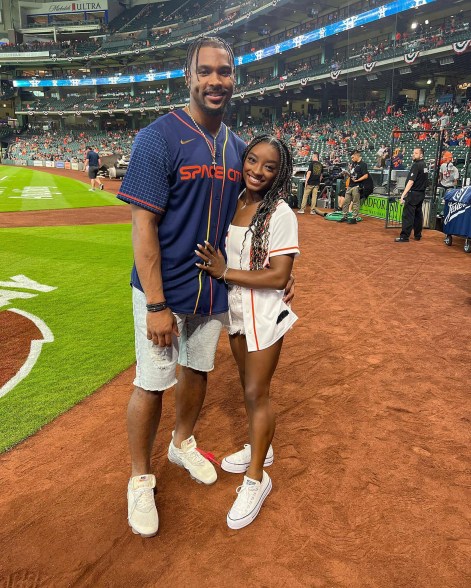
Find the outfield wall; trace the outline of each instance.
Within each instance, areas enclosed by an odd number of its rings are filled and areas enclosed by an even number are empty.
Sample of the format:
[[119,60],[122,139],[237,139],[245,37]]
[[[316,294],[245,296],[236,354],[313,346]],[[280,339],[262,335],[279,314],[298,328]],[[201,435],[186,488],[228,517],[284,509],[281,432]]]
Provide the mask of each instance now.
[[3,159],[1,163],[5,165],[19,166],[40,167],[52,168],[65,169],[69,169],[79,171],[83,171],[83,163],[64,161],[57,161],[35,160],[19,160]]

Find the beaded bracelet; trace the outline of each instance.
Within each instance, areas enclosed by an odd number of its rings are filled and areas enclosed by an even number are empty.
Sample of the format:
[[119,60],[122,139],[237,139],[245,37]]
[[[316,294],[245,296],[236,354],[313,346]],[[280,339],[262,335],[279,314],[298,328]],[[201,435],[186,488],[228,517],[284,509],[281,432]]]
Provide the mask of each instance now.
[[155,303],[151,304],[146,304],[147,311],[150,312],[159,312],[164,310],[167,308],[167,304],[164,300],[164,302]]

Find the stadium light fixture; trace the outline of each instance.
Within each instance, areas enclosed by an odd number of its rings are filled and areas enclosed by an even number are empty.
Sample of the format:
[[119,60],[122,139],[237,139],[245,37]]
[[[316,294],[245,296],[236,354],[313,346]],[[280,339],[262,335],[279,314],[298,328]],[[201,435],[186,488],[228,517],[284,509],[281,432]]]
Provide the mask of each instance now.
[[418,24],[418,23],[414,21],[411,25],[411,29],[414,30],[417,28]]
[[426,85],[430,85],[432,84],[432,80],[433,79],[429,78],[426,83],[428,84]]

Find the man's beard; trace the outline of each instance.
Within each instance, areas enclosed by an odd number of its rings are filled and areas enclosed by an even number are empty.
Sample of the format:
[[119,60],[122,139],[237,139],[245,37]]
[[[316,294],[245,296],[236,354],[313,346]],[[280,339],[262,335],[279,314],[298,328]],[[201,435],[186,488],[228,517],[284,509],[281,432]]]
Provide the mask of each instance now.
[[223,102],[220,107],[216,108],[211,108],[205,105],[204,103],[200,105],[202,111],[206,114],[210,116],[220,116],[224,114],[226,110],[228,103],[229,102]]

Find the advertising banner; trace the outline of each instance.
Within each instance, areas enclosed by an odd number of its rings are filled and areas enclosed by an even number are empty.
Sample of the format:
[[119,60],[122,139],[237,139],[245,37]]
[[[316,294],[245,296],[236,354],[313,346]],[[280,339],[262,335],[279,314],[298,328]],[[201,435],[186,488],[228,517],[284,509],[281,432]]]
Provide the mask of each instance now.
[[59,168],[63,169],[65,166],[65,162],[61,161],[56,161],[55,163],[55,167],[58,168]]
[[54,167],[54,162],[52,161],[47,161],[45,162],[46,166],[46,167],[50,167],[50,168]]
[[27,14],[31,15],[38,14],[53,14],[77,12],[103,11],[108,9],[108,0],[99,0],[91,2],[53,2],[38,4],[38,8],[26,9]]
[[79,166],[78,163],[73,163],[75,162],[71,163],[71,169],[73,170],[77,170],[77,171],[79,170]]
[[38,160],[34,160],[33,165],[35,167],[43,167],[43,161]]
[[360,209],[360,214],[376,218],[382,219],[386,219],[386,214],[388,198],[371,194],[362,205]]
[[71,163],[69,162],[65,162],[65,169],[71,169]]

